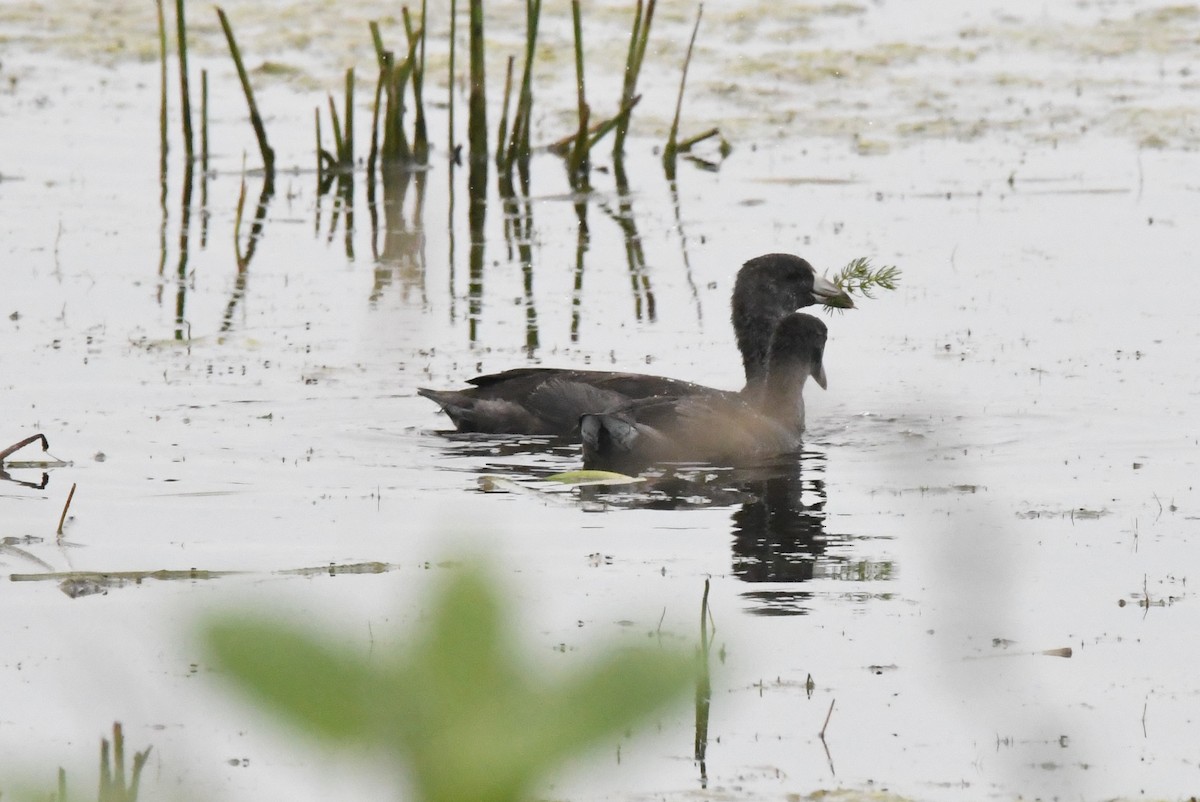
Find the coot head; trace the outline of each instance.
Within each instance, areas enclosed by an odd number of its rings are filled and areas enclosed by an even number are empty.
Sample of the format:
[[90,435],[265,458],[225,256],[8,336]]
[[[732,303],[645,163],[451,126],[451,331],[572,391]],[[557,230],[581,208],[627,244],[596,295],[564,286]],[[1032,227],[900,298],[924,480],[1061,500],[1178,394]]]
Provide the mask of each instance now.
[[853,302],[849,295],[826,278],[820,276],[807,260],[791,254],[771,253],[747,261],[738,274],[732,297],[732,321],[745,370],[747,395],[753,398],[760,393],[766,374],[770,343],[780,320],[795,310],[816,304],[837,308],[853,308]]
[[767,371],[759,403],[760,410],[790,431],[798,434],[805,429],[805,408],[803,392],[806,381],[810,376],[824,389],[827,384],[823,361],[828,329],[820,319],[803,313],[790,313],[777,324],[770,346]]

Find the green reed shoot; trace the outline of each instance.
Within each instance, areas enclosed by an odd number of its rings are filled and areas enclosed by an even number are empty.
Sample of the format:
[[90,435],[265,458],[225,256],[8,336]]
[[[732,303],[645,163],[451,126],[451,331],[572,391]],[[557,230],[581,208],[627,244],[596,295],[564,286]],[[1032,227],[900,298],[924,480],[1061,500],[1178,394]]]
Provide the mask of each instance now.
[[423,27],[408,35],[408,49],[404,60],[397,64],[393,53],[385,49],[376,21],[370,24],[378,62],[381,70],[380,79],[386,93],[386,105],[383,117],[383,139],[382,156],[385,167],[389,165],[420,163],[415,145],[419,144],[423,157],[427,159],[428,147],[422,106],[419,110],[421,123],[414,135],[414,147],[410,148],[404,125],[406,87],[417,66],[418,48],[424,37]]
[[506,161],[506,171],[515,163],[527,163],[531,155],[530,133],[532,102],[532,70],[540,17],[541,0],[526,0],[526,26],[525,59],[517,105],[509,140]]
[[648,42],[651,24],[657,0],[651,0],[647,3],[643,14],[643,0],[638,0],[630,40],[625,69],[624,81],[622,91],[621,110],[614,121],[617,127],[614,140],[613,153],[615,159],[624,153],[624,145],[632,109],[637,102],[636,95],[636,86]]

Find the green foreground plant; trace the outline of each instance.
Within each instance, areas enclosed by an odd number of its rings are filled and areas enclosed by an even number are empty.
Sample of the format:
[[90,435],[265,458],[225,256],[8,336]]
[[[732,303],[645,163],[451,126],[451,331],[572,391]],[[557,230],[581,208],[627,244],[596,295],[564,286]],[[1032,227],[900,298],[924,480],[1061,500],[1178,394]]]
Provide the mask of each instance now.
[[571,674],[540,677],[518,651],[508,630],[499,592],[478,564],[454,570],[438,591],[426,620],[407,645],[388,654],[353,655],[326,638],[269,621],[229,617],[211,624],[206,635],[216,661],[258,701],[308,731],[332,741],[361,744],[407,765],[418,799],[428,802],[512,802],[533,798],[543,778],[581,750],[607,738],[619,737],[630,725],[677,698],[697,681],[695,658],[666,648],[612,649]]

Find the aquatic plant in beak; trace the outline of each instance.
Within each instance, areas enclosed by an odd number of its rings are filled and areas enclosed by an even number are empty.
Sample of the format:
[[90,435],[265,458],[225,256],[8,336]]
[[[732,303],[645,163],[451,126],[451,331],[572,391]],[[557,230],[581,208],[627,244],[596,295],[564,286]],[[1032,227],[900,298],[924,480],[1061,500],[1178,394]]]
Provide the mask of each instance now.
[[896,266],[888,266],[872,270],[869,260],[862,256],[851,261],[831,278],[819,277],[814,281],[813,291],[824,307],[841,310],[854,307],[851,296],[856,294],[869,299],[874,299],[876,289],[895,290],[902,273]]

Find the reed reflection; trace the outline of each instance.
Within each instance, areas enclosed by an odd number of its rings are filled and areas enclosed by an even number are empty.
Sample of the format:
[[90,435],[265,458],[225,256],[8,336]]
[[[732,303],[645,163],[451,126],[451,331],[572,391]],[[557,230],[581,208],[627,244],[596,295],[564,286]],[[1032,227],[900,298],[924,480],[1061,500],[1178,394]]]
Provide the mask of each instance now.
[[681,257],[687,283],[691,292],[696,309],[698,323],[703,321],[702,308],[698,289],[693,277],[686,232],[683,222],[677,182],[671,179],[668,183],[675,220],[675,228],[679,235]]
[[250,263],[256,252],[258,243],[264,234],[266,218],[270,200],[273,196],[273,183],[271,178],[264,174],[262,189],[260,193],[244,251],[241,245],[241,223],[243,216],[246,197],[246,186],[244,178],[241,182],[233,232],[237,265],[237,271],[233,289],[222,318],[221,333],[232,330],[234,314],[245,294],[248,280]]
[[635,316],[637,320],[647,319],[651,322],[656,321],[656,303],[647,268],[645,254],[633,211],[632,198],[622,156],[616,156],[613,161],[613,170],[617,189],[618,207],[616,212],[606,207],[605,209],[622,230],[624,247],[634,301]]
[[188,279],[187,268],[188,264],[193,184],[193,168],[191,160],[186,163],[181,196],[181,210],[179,234],[179,249],[176,273],[176,307],[174,336],[176,340],[188,339],[190,327],[186,319],[186,302]]
[[570,341],[576,344],[579,340],[582,316],[582,305],[585,256],[590,246],[590,235],[587,222],[587,205],[585,201],[574,204],[577,218],[576,259],[572,296],[572,306],[570,330]]
[[507,256],[509,261],[517,261],[521,266],[523,285],[523,302],[526,314],[525,329],[525,349],[528,359],[534,356],[540,343],[540,338],[533,280],[533,205],[527,194],[517,196],[510,173],[501,173],[497,176],[504,215],[504,234],[508,251]]
[[[381,171],[383,223],[382,231],[377,230],[376,207],[371,208],[372,231],[371,244],[375,260],[374,281],[370,297],[371,304],[377,303],[385,291],[394,281],[399,280],[402,301],[408,302],[417,296],[423,309],[427,304],[425,234],[423,217],[428,172],[423,169],[415,170],[399,166],[385,166]],[[412,194],[411,211],[406,211],[410,195],[410,188],[414,190]]]

